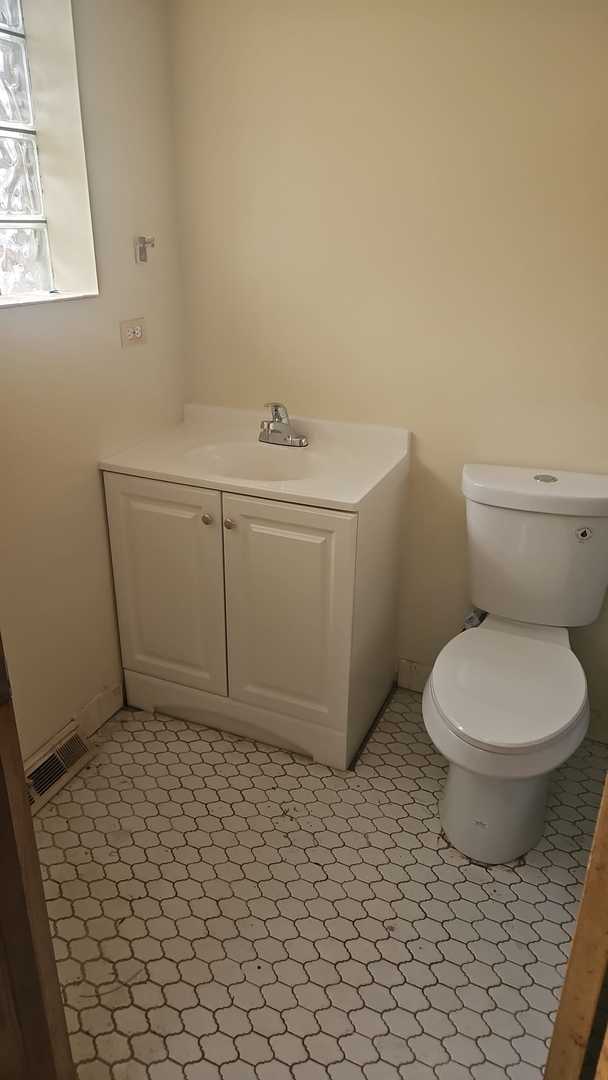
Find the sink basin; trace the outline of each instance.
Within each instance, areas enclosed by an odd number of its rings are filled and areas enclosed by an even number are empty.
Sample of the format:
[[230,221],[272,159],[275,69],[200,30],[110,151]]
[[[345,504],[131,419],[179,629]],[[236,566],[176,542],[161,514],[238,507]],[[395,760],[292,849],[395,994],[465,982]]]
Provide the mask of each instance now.
[[227,492],[337,510],[358,511],[365,497],[390,474],[405,475],[409,466],[409,434],[404,429],[344,423],[298,417],[293,418],[295,430],[302,432],[310,440],[307,447],[279,446],[259,443],[260,412],[191,403],[185,406],[183,423],[158,433],[151,439],[106,458],[100,463],[103,470]]
[[197,466],[206,472],[216,476],[236,479],[275,482],[304,479],[314,474],[319,468],[319,455],[307,448],[273,446],[256,442],[247,443],[237,442],[225,442],[205,445],[193,448],[187,452],[188,457],[195,459]]

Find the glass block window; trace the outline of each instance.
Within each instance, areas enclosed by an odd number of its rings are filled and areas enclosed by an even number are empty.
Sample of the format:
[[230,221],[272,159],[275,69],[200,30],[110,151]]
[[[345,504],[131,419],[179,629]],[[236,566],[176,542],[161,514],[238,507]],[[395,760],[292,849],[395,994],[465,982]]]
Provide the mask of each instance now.
[[19,32],[23,32],[23,21],[20,0],[0,0],[0,29]]
[[20,298],[50,293],[53,289],[52,271],[38,154],[27,52],[27,42],[20,0],[0,0],[0,297]]

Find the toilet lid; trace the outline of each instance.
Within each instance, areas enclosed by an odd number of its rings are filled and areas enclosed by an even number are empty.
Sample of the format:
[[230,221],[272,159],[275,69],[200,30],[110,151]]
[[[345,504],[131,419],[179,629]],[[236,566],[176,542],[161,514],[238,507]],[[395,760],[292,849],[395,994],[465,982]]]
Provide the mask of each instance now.
[[434,700],[449,727],[465,740],[484,749],[518,752],[538,746],[561,734],[576,722],[587,701],[586,680],[580,663],[569,647],[525,636],[480,628],[466,631],[450,641],[437,658],[431,678],[431,687]]

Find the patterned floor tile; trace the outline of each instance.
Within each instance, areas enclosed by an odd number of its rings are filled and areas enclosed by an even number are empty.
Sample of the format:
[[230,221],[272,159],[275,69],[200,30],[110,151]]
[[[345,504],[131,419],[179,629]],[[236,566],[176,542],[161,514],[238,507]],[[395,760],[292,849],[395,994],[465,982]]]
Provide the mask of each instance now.
[[540,1078],[564,971],[608,755],[608,747],[587,741],[554,778],[545,834],[521,864],[489,868],[476,865],[449,846],[441,834],[436,804],[447,770],[423,728],[419,695],[397,690],[353,771],[339,772],[284,751],[177,720],[124,710],[96,734],[97,758],[45,806],[36,818],[36,832],[72,1047],[81,1080],[394,1080]]

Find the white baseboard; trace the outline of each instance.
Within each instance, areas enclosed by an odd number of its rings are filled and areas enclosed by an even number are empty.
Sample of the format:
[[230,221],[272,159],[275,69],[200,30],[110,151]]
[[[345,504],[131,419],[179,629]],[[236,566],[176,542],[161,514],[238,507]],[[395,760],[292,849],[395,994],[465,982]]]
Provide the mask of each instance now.
[[112,716],[123,707],[124,702],[123,687],[121,683],[112,687],[106,688],[93,698],[74,718],[77,730],[85,736],[89,736],[93,733]]
[[418,662],[406,659],[400,659],[398,669],[398,684],[401,688],[410,690],[421,693],[432,670],[432,665],[423,664]]
[[347,769],[346,752],[346,733],[295,719],[284,714],[274,714],[242,702],[125,669],[126,696],[128,704],[153,712],[179,718],[209,727],[228,731],[246,738],[285,748],[312,757],[314,761],[339,769]]
[[73,734],[78,733],[87,738],[112,716],[123,707],[124,699],[122,682],[112,687],[105,689],[98,694],[65,724],[63,728],[53,734],[51,738],[25,759],[24,764],[26,775],[34,769],[59,745],[66,741]]

